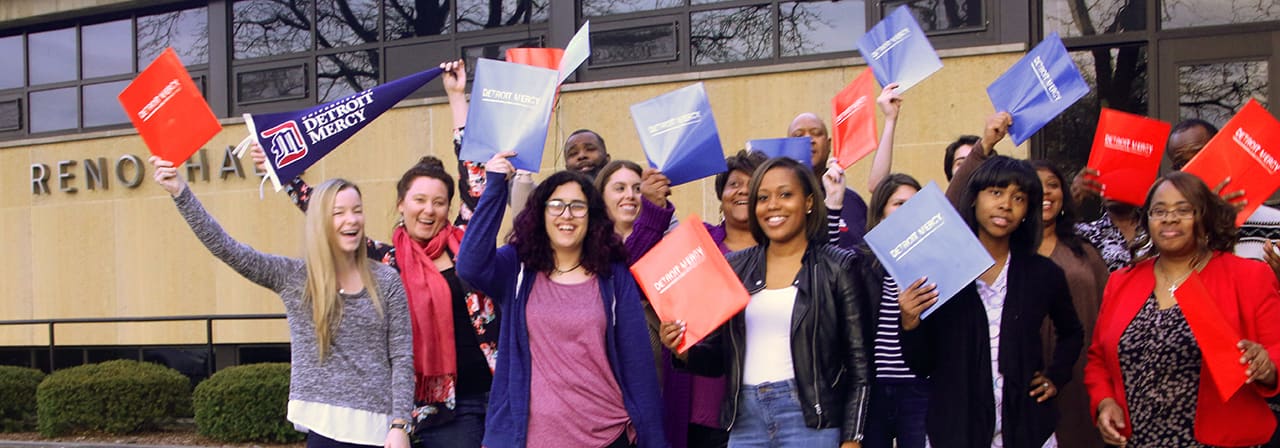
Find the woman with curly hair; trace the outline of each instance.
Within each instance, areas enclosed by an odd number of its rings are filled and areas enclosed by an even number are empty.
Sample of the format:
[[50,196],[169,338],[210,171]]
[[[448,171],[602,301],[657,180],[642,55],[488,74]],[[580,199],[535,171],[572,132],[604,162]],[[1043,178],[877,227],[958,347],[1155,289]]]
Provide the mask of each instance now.
[[[1236,238],[1235,209],[1192,174],[1173,172],[1156,181],[1147,196],[1139,224],[1147,235],[1134,242],[1133,248],[1151,247],[1145,254],[1135,256],[1134,265],[1114,273],[1106,287],[1084,374],[1098,431],[1107,444],[1132,447],[1165,446],[1252,446],[1267,443],[1276,427],[1276,421],[1263,398],[1278,394],[1275,361],[1280,355],[1280,284],[1266,264],[1231,254]],[[1187,300],[1179,289],[1190,276],[1196,273],[1229,326],[1244,338],[1236,344],[1246,369],[1243,388],[1230,397],[1221,397],[1204,366],[1202,352],[1178,302]]]
[[505,178],[514,171],[508,159],[514,152],[501,152],[485,164],[489,179],[461,246],[457,267],[460,277],[492,298],[502,313],[499,357],[490,397],[484,442],[489,447],[549,446],[612,447],[665,447],[660,395],[638,288],[627,267],[625,249],[608,215],[603,198],[583,173],[556,172],[535,188],[515,222],[506,246],[494,247],[509,193]]

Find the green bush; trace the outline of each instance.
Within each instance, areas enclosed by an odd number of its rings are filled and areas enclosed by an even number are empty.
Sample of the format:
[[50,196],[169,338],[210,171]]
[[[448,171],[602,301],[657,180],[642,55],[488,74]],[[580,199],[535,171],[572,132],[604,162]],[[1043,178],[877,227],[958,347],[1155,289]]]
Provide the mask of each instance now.
[[34,429],[36,421],[36,391],[45,374],[39,370],[24,367],[6,366],[0,366],[0,432],[24,431]]
[[253,442],[284,443],[302,441],[305,435],[297,431],[286,418],[290,378],[290,365],[286,363],[265,363],[239,366],[224,369],[198,385],[195,389],[193,401],[197,428],[200,434],[224,442]]
[[175,370],[157,364],[128,360],[114,360],[56,371],[41,382],[37,390],[38,428],[43,436],[52,437],[73,432],[98,431],[115,434],[124,434],[157,427],[163,421],[172,418],[190,409],[189,379]]

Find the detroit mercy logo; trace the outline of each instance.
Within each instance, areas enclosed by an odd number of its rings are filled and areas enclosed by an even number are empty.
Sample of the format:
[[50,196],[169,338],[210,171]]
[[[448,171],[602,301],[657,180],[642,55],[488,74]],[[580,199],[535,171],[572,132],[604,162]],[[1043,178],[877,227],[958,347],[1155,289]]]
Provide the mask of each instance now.
[[306,157],[308,151],[308,147],[300,131],[296,121],[290,120],[260,133],[261,138],[270,140],[269,148],[274,158],[276,168],[281,168]]

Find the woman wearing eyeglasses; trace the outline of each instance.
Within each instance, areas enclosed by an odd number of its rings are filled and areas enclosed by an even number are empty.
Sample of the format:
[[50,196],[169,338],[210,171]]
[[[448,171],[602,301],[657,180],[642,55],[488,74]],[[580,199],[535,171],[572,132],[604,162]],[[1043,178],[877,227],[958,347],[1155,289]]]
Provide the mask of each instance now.
[[[1155,183],[1146,200],[1138,226],[1147,233],[1131,247],[1142,247],[1150,242],[1150,251],[1135,257],[1135,265],[1115,272],[1107,283],[1085,368],[1085,378],[1098,431],[1106,444],[1133,447],[1255,446],[1268,442],[1277,424],[1262,397],[1277,395],[1276,361],[1280,355],[1280,284],[1266,264],[1234,256],[1232,249],[1236,240],[1235,209],[1193,175],[1174,171]],[[1186,295],[1182,286],[1195,272],[1228,326],[1242,338],[1235,346],[1246,373],[1232,380],[1245,383],[1233,396],[1224,399],[1217,390],[1203,361],[1202,349],[1183,312],[1185,302],[1199,297]]]
[[626,265],[626,251],[606,211],[604,200],[584,174],[562,171],[549,176],[531,194],[522,212],[516,218],[506,246],[495,247],[509,192],[505,178],[514,171],[508,159],[514,152],[503,152],[484,164],[489,178],[461,245],[456,268],[462,279],[491,297],[502,312],[498,362],[491,391],[484,443],[487,447],[631,447],[665,447],[659,390],[639,291]]

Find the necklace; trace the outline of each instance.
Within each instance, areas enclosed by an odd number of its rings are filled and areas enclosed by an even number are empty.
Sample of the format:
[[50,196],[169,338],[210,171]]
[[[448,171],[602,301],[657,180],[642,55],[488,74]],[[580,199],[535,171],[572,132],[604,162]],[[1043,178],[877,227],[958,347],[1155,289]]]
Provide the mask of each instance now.
[[574,271],[582,265],[580,261],[571,267],[567,269],[563,270],[559,269],[558,266],[553,267],[553,272],[557,274],[563,275]]
[[[1174,296],[1178,287],[1193,273],[1196,271],[1196,265],[1192,265],[1186,274],[1183,275],[1177,280],[1172,281],[1168,289],[1170,296]],[[1163,263],[1161,266],[1160,273],[1167,279],[1170,277],[1163,267]]]

